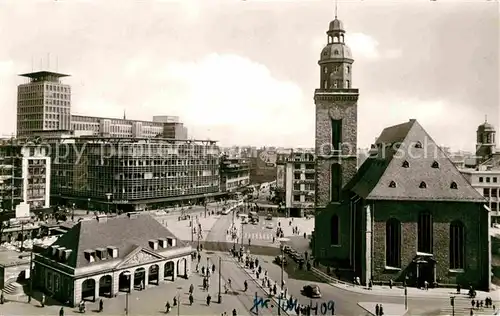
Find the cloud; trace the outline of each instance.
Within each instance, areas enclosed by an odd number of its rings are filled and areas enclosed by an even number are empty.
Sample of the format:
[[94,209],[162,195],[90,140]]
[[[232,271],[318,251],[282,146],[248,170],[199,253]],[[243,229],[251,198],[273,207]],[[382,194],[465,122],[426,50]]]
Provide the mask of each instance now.
[[402,54],[401,50],[395,49],[381,49],[379,46],[379,42],[373,37],[363,33],[353,33],[346,36],[346,43],[351,49],[355,58],[357,57],[370,60],[377,60],[382,58],[387,59],[399,58]]
[[[291,126],[303,125],[304,115],[308,116],[306,112],[311,112],[310,122],[313,121],[313,108],[302,108],[303,94],[301,90],[296,84],[275,78],[266,66],[240,56],[228,54],[224,55],[210,54],[195,62],[171,62],[158,74],[156,79],[164,83],[165,89],[163,93],[152,98],[144,105],[155,113],[161,111],[166,100],[173,101],[176,107],[175,114],[181,116],[189,126],[203,126],[207,129],[217,130],[221,133],[210,137],[221,139],[253,139],[261,137],[263,141],[267,139],[271,143],[286,134],[282,132],[289,130]],[[215,126],[226,126],[225,130],[216,129]],[[277,133],[269,133],[269,129],[274,129]],[[288,143],[292,144],[295,140],[291,138]]]
[[[468,122],[473,117],[478,116],[473,108],[450,102],[445,99],[429,99],[409,98],[404,96],[370,95],[368,102],[363,102],[359,110],[359,140],[360,146],[364,147],[372,143],[384,128],[390,126],[406,122],[410,119],[415,119],[420,122],[434,140],[440,145],[450,146],[456,149],[471,150],[474,148],[475,140],[475,124],[464,129],[463,122]],[[448,117],[453,113],[453,120],[449,120],[443,121],[443,118]],[[457,137],[457,133],[461,133],[461,137]],[[367,129],[363,126],[371,126]]]

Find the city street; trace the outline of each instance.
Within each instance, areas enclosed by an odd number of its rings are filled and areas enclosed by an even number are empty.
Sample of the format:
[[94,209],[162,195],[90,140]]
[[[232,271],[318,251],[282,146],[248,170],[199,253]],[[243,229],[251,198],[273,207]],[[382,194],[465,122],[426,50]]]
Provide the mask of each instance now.
[[[377,294],[379,295],[368,295],[365,293],[357,293],[349,291],[324,283],[320,280],[312,276],[308,276],[308,280],[316,280],[315,282],[290,278],[285,271],[284,278],[291,295],[297,298],[299,302],[307,303],[311,301],[302,295],[301,291],[304,285],[311,284],[317,284],[321,288],[322,294],[321,302],[332,300],[336,303],[336,315],[366,315],[366,311],[357,305],[360,302],[374,302],[390,304],[404,304],[404,296],[401,289],[395,288],[389,291],[401,291],[400,296]],[[431,295],[424,297],[408,297],[408,303],[409,315],[452,315],[452,310],[449,298],[445,297],[434,297]],[[232,216],[228,215],[220,218],[214,225],[208,237],[208,240],[215,241],[227,241],[226,232],[232,223]],[[269,277],[279,283],[281,276],[281,268],[272,262],[274,258],[272,257],[259,255],[260,262],[264,269],[268,271]],[[470,300],[463,296],[455,299],[455,315],[469,315]],[[489,311],[483,311],[474,315],[478,315],[482,314],[487,315]],[[266,229],[260,225],[256,225],[254,229]],[[251,243],[255,244],[259,241],[253,238]],[[254,225],[245,225],[246,228]],[[246,246],[248,241],[244,241]]]

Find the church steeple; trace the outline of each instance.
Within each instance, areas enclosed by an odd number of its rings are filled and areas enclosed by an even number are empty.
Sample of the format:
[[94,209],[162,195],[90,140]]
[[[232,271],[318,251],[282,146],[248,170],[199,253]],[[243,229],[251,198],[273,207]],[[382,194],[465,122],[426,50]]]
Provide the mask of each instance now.
[[482,157],[484,160],[488,159],[491,154],[495,153],[496,143],[495,137],[496,133],[494,126],[487,121],[487,116],[485,116],[485,122],[478,126],[477,132],[476,156]]
[[322,51],[319,62],[321,69],[321,73],[320,77],[321,81],[321,89],[350,89],[352,86],[352,65],[354,61],[352,55],[350,48],[345,43],[345,30],[342,21],[337,18],[337,6],[335,12],[335,19],[330,22],[327,32],[327,45]]

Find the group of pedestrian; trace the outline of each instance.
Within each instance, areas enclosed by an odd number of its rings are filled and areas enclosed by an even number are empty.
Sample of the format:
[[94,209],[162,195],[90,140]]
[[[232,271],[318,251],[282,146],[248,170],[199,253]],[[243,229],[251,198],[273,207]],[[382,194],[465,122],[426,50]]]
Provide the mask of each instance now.
[[383,316],[384,314],[383,305],[381,304],[377,304],[375,307],[375,315],[378,316]]
[[482,300],[476,300],[472,299],[471,302],[472,309],[478,309],[476,310],[483,309],[483,307],[487,308],[491,308],[494,310],[496,309],[495,305],[493,305],[493,300],[490,298],[492,297],[486,297],[484,301]]

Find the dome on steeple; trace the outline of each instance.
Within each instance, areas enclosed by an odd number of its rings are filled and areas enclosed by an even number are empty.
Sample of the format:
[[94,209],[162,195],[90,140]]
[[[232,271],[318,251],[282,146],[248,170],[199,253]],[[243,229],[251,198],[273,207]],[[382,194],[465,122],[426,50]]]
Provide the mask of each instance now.
[[495,132],[495,127],[491,124],[487,122],[487,120],[485,120],[485,122],[482,124],[478,126],[478,132],[485,132],[490,131]]
[[334,20],[330,22],[329,29],[328,33],[329,32],[345,32],[345,30],[342,21],[338,20],[340,19],[335,18]]
[[349,47],[346,45],[342,43],[332,43],[328,45],[322,50],[322,52],[320,57],[320,61],[327,60],[334,60],[336,59],[340,61],[346,59],[352,60],[353,58],[352,53]]

